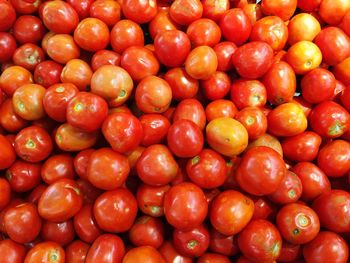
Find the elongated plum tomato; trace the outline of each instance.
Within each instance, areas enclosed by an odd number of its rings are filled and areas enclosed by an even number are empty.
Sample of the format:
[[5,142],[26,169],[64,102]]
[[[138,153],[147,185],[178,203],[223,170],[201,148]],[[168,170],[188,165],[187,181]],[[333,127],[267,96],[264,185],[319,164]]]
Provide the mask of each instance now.
[[229,157],[232,157],[241,153],[245,150],[248,144],[248,133],[245,127],[241,123],[234,119],[229,117],[222,117],[213,120],[207,125],[206,130],[206,135],[208,143],[213,149],[222,154]]
[[285,175],[287,171],[283,160],[281,156],[274,150],[268,147],[262,146],[257,146],[250,149],[244,154],[236,172],[236,178],[238,183],[242,189],[251,194],[260,196],[263,195],[271,194],[277,190]]

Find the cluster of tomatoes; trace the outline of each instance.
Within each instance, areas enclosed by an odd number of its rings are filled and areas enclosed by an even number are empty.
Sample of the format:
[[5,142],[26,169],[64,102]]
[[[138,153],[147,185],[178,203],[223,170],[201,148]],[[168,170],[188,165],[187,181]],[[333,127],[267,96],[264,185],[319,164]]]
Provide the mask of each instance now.
[[347,263],[349,257],[350,219],[350,0],[264,0],[260,1],[234,0],[65,0],[0,0],[0,237],[0,263],[191,263],[255,263],[291,262],[322,263]]

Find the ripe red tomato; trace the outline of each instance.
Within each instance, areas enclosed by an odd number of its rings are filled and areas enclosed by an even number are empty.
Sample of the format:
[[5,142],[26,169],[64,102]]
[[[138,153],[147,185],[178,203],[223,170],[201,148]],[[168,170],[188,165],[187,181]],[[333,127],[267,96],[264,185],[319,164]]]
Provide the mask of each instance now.
[[238,74],[244,78],[252,79],[256,79],[262,77],[268,70],[272,64],[273,60],[273,51],[271,47],[267,43],[259,41],[255,41],[247,43],[241,46],[233,53],[232,58],[232,62],[238,73]]
[[90,13],[89,11],[91,17],[97,18],[104,22],[106,25],[110,27],[115,25],[120,19],[121,15],[121,8],[120,4],[116,1],[110,0],[97,0],[99,1],[94,1],[91,5],[90,9]]
[[263,112],[260,108],[256,107],[247,107],[242,109],[242,110],[235,114],[235,119],[239,121],[246,129],[247,130],[249,139],[252,140],[256,139],[265,133],[267,129],[267,119]]
[[66,247],[65,254],[66,258],[66,262],[77,263],[84,263],[89,249],[90,247],[89,245],[79,240],[75,240]]
[[170,262],[174,263],[178,261],[179,261],[182,263],[192,263],[193,261],[193,259],[189,257],[186,257],[180,254],[175,248],[172,242],[170,241],[164,241],[164,242],[160,248],[158,250],[166,261],[166,262]]
[[272,15],[279,16],[282,20],[286,21],[290,19],[293,15],[297,7],[297,0],[290,0],[284,1],[286,0],[263,0],[261,5],[262,11],[265,15]]
[[3,63],[7,62],[7,61],[11,60],[12,57],[17,47],[16,40],[10,33],[4,32],[0,32],[0,62]]
[[198,0],[175,0],[171,5],[169,10],[169,14],[171,18],[172,19],[177,23],[181,25],[188,25],[197,20],[200,19],[203,13],[203,7],[202,3]]
[[28,252],[25,257],[24,262],[27,263],[33,263],[40,262],[44,261],[48,259],[53,262],[56,263],[64,263],[65,261],[65,252],[63,248],[61,246],[54,242],[50,241],[45,241],[47,242],[42,242],[34,245]]
[[284,177],[286,173],[285,163],[279,154],[274,150],[268,147],[262,146],[257,146],[250,149],[244,154],[242,159],[237,169],[236,176],[237,181],[241,188],[247,192],[258,196],[263,195],[271,194],[277,190]]
[[[113,51],[104,49],[105,50],[100,50],[98,51],[92,56],[91,61],[91,65],[92,69],[94,72],[101,67],[105,65],[111,65],[118,66],[120,65],[121,57],[118,53]],[[117,3],[114,1],[106,0],[106,1],[106,2],[110,2]],[[101,1],[105,1],[105,0],[101,0]]]
[[72,220],[69,220],[57,223],[56,222],[44,221],[42,225],[40,237],[45,241],[52,241],[57,243],[62,246],[66,246],[74,240],[75,236],[75,231]]
[[172,187],[165,193],[164,200],[164,213],[168,223],[178,229],[190,229],[194,227],[198,226],[203,223],[207,215],[208,209],[208,204],[205,196],[201,188],[192,183],[185,182],[179,184]]
[[226,117],[234,118],[234,117],[238,111],[238,110],[233,102],[229,100],[219,99],[220,100],[215,100],[209,103],[206,108],[205,111],[207,121],[209,122],[217,118]]
[[319,14],[323,20],[327,23],[331,25],[338,25],[341,21],[344,16],[350,9],[350,4],[348,1],[344,0],[337,0],[333,1],[327,0],[323,0],[325,1],[322,1],[319,7]]
[[199,257],[197,261],[198,263],[202,263],[209,262],[214,263],[227,263],[231,262],[228,257],[224,256],[220,254],[212,253],[206,253]]
[[[280,234],[277,228],[273,224],[268,221],[264,220],[252,220],[240,233],[238,237],[238,244],[240,249],[244,256],[253,261],[270,262],[278,258],[281,251],[282,243],[282,239]],[[264,242],[260,242],[260,240],[264,240]]]
[[37,65],[34,71],[34,81],[39,84],[47,88],[51,86],[60,82],[60,76],[62,72],[63,68],[63,66],[51,60],[47,60],[42,62]]
[[15,162],[16,158],[16,153],[14,148],[11,144],[7,139],[6,137],[0,134],[0,145],[2,150],[0,154],[0,170],[6,169],[8,168]]
[[146,147],[155,144],[164,142],[166,138],[167,133],[170,126],[171,125],[168,119],[162,115],[158,114],[143,114],[139,119],[142,125],[143,129],[143,138],[141,144]]
[[0,83],[1,89],[7,96],[12,97],[15,91],[26,84],[30,84],[33,83],[33,77],[30,71],[29,71],[23,67],[19,66],[10,66],[3,71],[0,76]]
[[206,18],[200,18],[189,25],[186,32],[191,42],[194,47],[205,45],[213,47],[214,46],[220,42],[221,36],[221,32],[220,28],[213,20]]
[[287,171],[286,175],[278,188],[275,192],[268,196],[270,200],[274,202],[274,203],[283,204],[287,204],[296,202],[301,196],[303,191],[302,186],[301,180],[299,178],[296,174],[290,171]]
[[129,238],[133,245],[138,246],[151,246],[157,249],[163,244],[164,238],[164,233],[163,224],[160,219],[149,216],[141,216],[136,220],[134,224],[131,228],[129,232]]
[[239,251],[239,250],[237,242],[237,236],[235,235],[224,235],[219,232],[214,228],[212,228],[210,232],[210,242],[209,247],[210,251],[212,251],[223,255],[228,256],[236,255]]
[[0,241],[0,252],[3,258],[4,259],[2,259],[4,263],[21,263],[23,262],[26,255],[26,248],[22,245],[15,242],[10,239],[5,239]]
[[265,105],[267,100],[267,94],[266,90],[265,85],[258,80],[237,79],[239,80],[233,82],[231,86],[231,99],[234,103],[237,108],[242,109],[249,106],[256,107],[261,107]]
[[13,133],[18,132],[22,129],[24,128],[28,125],[28,121],[27,121],[20,117],[14,112],[14,108],[11,99],[6,99],[0,106],[0,124],[2,128],[9,132]]
[[0,18],[0,31],[4,31],[5,32],[9,30],[12,27],[16,20],[16,12],[14,8],[9,1],[1,1],[0,3],[0,7],[2,11]]
[[153,217],[159,217],[164,215],[164,207],[163,209],[164,197],[165,193],[170,189],[170,185],[160,186],[151,186],[144,184],[142,184],[138,187],[136,195],[139,209],[145,214],[149,215]]
[[44,182],[48,184],[51,184],[59,179],[65,178],[74,179],[75,175],[74,166],[74,157],[68,154],[57,154],[49,157],[44,163],[41,169],[41,177]]
[[17,41],[21,44],[28,43],[32,43],[34,44],[39,42],[43,37],[45,33],[45,30],[42,21],[38,18],[34,16],[30,15],[23,15],[18,18],[13,26],[13,34]]

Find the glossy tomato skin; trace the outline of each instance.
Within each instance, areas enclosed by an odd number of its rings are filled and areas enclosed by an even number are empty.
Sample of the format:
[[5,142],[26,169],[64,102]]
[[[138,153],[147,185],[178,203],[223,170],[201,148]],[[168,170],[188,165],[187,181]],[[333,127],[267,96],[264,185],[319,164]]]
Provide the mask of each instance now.
[[166,261],[167,262],[174,263],[178,261],[182,263],[192,263],[193,261],[193,259],[189,257],[186,257],[180,254],[175,248],[172,241],[165,241],[164,242],[158,251],[160,252]]
[[16,20],[16,12],[14,8],[9,1],[1,1],[0,4],[1,10],[3,10],[3,12],[0,18],[0,22],[1,26],[0,27],[0,31],[4,31],[5,32],[9,30],[12,27]]
[[264,113],[260,108],[254,107],[246,107],[235,114],[235,119],[239,121],[246,129],[247,130],[249,139],[252,140],[256,139],[265,133],[267,129],[267,119]]
[[[280,234],[277,228],[273,224],[268,221],[259,219],[261,220],[252,220],[243,231],[239,234],[238,239],[238,244],[240,249],[244,256],[253,261],[272,261],[278,258],[281,251],[282,243],[282,239]],[[259,238],[265,241],[263,242],[259,242]]]
[[24,203],[19,205],[18,205],[7,210],[4,216],[4,224],[7,235],[14,241],[21,243],[27,243],[32,241],[39,235],[42,224],[41,218],[38,213],[37,207],[33,204],[29,203]]
[[65,259],[67,263],[84,263],[86,258],[86,256],[90,247],[89,245],[79,240],[75,240],[66,247],[65,254],[66,258]]
[[75,171],[79,177],[83,179],[87,179],[87,169],[90,157],[95,150],[96,149],[85,149],[87,150],[80,151],[74,158],[74,167]]
[[319,20],[311,14],[305,13],[301,13],[296,15],[292,18],[288,24],[288,43],[291,45],[303,40],[313,41],[315,37],[319,34],[321,30],[321,26]]
[[18,156],[24,160],[30,162],[38,162],[43,160],[47,158],[51,153],[53,149],[53,144],[50,135],[46,131],[46,130],[38,126],[29,126],[18,133],[15,139],[15,143],[14,147]]
[[63,66],[51,60],[47,60],[38,64],[35,69],[34,74],[34,78],[35,82],[45,87],[46,88],[50,87],[50,86],[60,82],[60,76],[63,69]]
[[160,32],[155,36],[154,41],[155,55],[156,53],[157,57],[162,64],[168,67],[177,67],[181,66],[184,62],[191,49],[191,43],[190,39],[187,34],[179,30],[176,29],[172,30],[165,30]]
[[82,207],[82,196],[80,190],[77,185],[76,182],[70,179],[60,179],[49,186],[43,193],[39,200],[38,206],[38,210],[40,215],[43,219],[49,220],[53,222],[61,222],[73,217]]
[[98,225],[102,230],[114,233],[125,232],[131,228],[136,217],[137,211],[137,203],[136,199],[129,190],[123,188],[119,188],[112,191],[107,191],[100,195],[96,200],[94,204],[93,210],[93,214],[96,221]]
[[296,202],[301,197],[302,191],[302,185],[301,181],[298,176],[294,173],[290,171],[287,171],[286,175],[278,188],[275,192],[268,196],[270,200],[274,202],[274,203],[283,204],[287,204]]
[[265,74],[272,64],[273,58],[273,51],[271,47],[267,43],[259,41],[255,41],[247,43],[241,46],[236,50],[232,56],[232,62],[238,73],[242,78],[255,79],[259,78]]
[[311,0],[313,1],[305,0],[298,0],[297,6],[304,11],[309,12],[315,11],[319,6],[322,0]]
[[[199,153],[202,150],[204,142],[203,134],[199,127],[193,122],[189,120],[182,119],[175,122],[170,126],[167,137],[168,146],[175,156],[184,158],[193,157]],[[188,146],[191,145],[191,147]]]
[[94,72],[99,68],[104,65],[113,65],[118,66],[120,65],[121,55],[116,52],[109,50],[99,50],[92,56],[91,61],[91,65],[92,69]]
[[319,167],[314,164],[310,162],[300,162],[293,167],[292,167],[291,171],[297,175],[301,181],[302,185],[302,189],[303,189],[301,197],[303,201],[309,201],[313,200],[323,193],[331,190],[330,181],[326,175]]
[[348,112],[342,106],[335,102],[331,101],[326,101],[317,105],[311,112],[309,116],[310,124],[313,130],[323,137],[330,138],[334,138],[339,137],[345,133],[349,129],[350,123],[350,116]]
[[153,0],[146,1],[132,0],[124,0],[122,6],[122,10],[125,17],[139,24],[143,24],[151,21],[156,15],[158,10],[157,1]]
[[202,255],[206,251],[209,246],[209,238],[210,240],[209,232],[203,224],[199,226],[188,230],[175,229],[173,233],[173,239],[174,247],[178,250],[180,254],[190,257],[197,257]]
[[164,10],[159,9],[157,14],[156,15],[150,22],[148,28],[151,37],[154,39],[158,33],[163,31],[166,30],[172,30],[177,29],[180,27],[179,26],[176,22],[171,19],[169,13],[169,9],[167,8]]
[[286,158],[292,161],[302,162],[313,161],[317,157],[322,140],[322,138],[316,133],[312,131],[306,131],[297,135],[285,138],[282,142],[283,153]]
[[231,60],[232,54],[236,51],[237,47],[233,42],[228,41],[224,41],[215,45],[213,48],[217,56],[218,61],[218,65],[217,70],[225,72],[231,70],[233,67]]
[[317,162],[318,166],[322,169],[328,177],[341,177],[345,175],[350,169],[350,146],[349,142],[342,140],[335,140],[327,144],[322,147],[318,155]]
[[5,32],[1,32],[0,35],[0,45],[1,49],[0,54],[0,62],[3,63],[7,62],[7,61],[11,60],[12,57],[17,47],[16,40],[10,33]]
[[186,32],[190,39],[192,44],[194,47],[203,45],[207,45],[212,47],[220,42],[221,36],[221,32],[220,28],[213,20],[205,18],[200,18],[189,25]]
[[65,261],[65,252],[63,248],[58,244],[54,242],[50,241],[45,241],[47,242],[42,242],[35,245],[28,251],[24,260],[25,263],[30,263],[46,261],[48,259],[53,263],[64,263]]
[[127,113],[120,112],[118,113],[114,113],[108,116],[103,123],[102,127],[102,131],[104,136],[111,146],[113,150],[118,152],[123,153],[130,151],[134,149],[141,143],[143,134],[142,126],[140,122],[136,117],[132,115]]
[[0,123],[2,127],[3,128],[7,131],[11,133],[14,133],[19,131],[24,128],[28,125],[28,122],[19,116],[14,112],[14,108],[11,99],[5,99],[0,106]]
[[141,246],[148,245],[153,247],[157,249],[163,244],[164,238],[164,230],[162,221],[160,219],[149,216],[141,216],[136,220],[134,224],[131,228],[129,232],[129,238],[133,245],[137,246]]
[[88,63],[81,59],[72,59],[67,62],[62,71],[61,76],[61,82],[64,83],[69,83],[73,84],[81,91],[86,91],[88,86],[90,85],[91,79],[93,72]]
[[303,255],[306,261],[312,263],[320,262],[326,258],[330,260],[335,263],[344,263],[348,261],[349,255],[349,248],[346,242],[342,237],[337,234],[333,232],[327,231],[321,231],[312,241],[304,246],[303,251]]
[[237,243],[237,236],[232,235],[226,236],[228,235],[224,235],[219,232],[214,228],[213,227],[210,231],[210,242],[209,247],[210,251],[221,254],[226,256],[230,256],[235,255],[239,252],[238,244]]
[[237,45],[241,45],[248,40],[250,34],[252,29],[251,23],[248,17],[241,8],[234,8],[227,11],[223,14],[219,24],[222,32],[223,37],[227,40],[232,42]]
[[122,263],[145,262],[150,263],[166,263],[166,262],[163,256],[154,248],[150,246],[139,246],[141,247],[136,247],[129,250],[125,255],[122,261]]
[[262,146],[257,146],[248,150],[244,155],[238,167],[236,177],[239,184],[241,188],[251,194],[258,195],[258,196],[263,195],[270,194],[277,190],[278,187],[282,181],[286,173],[285,163],[279,154],[275,151],[268,147]]
[[11,193],[12,193],[10,184],[9,183],[6,179],[2,178],[0,178],[0,188],[1,192],[0,199],[0,209],[2,209],[4,208],[10,203],[11,199]]
[[143,129],[143,138],[141,144],[146,147],[155,144],[163,142],[166,138],[166,135],[171,124],[170,123],[168,119],[162,115],[158,114],[143,114],[139,119],[142,125]]
[[267,93],[266,88],[264,84],[258,80],[238,79],[232,83],[231,88],[231,99],[237,107],[238,109],[242,109],[249,106],[256,107],[261,107],[265,105],[267,100]]
[[261,8],[262,6],[262,12],[266,15],[274,15],[278,16],[284,21],[286,21],[292,17],[297,7],[297,0],[287,0],[289,1],[277,0],[270,1],[264,0],[266,1],[262,1]]
[[348,57],[338,64],[333,68],[333,73],[338,80],[342,82],[346,85],[349,85],[350,83],[350,71],[349,73],[350,58]]
[[58,223],[47,221],[43,222],[40,235],[43,240],[56,242],[62,246],[66,246],[74,240],[75,236],[75,232],[72,220],[69,220]]
[[170,185],[160,186],[150,186],[146,184],[141,184],[138,188],[136,194],[139,209],[145,214],[154,217],[159,217],[164,215],[164,209],[163,205],[164,201],[164,196],[166,192],[170,189]]
[[26,84],[30,84],[33,83],[33,77],[30,71],[29,71],[23,67],[19,66],[10,66],[4,70],[0,76],[0,85],[3,92],[7,95],[11,97],[12,97],[15,91],[20,87]]
[[164,197],[164,210],[165,216],[169,224],[173,226],[178,229],[189,229],[199,225],[203,222],[207,215],[208,209],[208,204],[206,200],[205,196],[203,192],[199,187],[192,183],[185,182],[174,186],[169,189],[166,193]]
[[348,192],[341,190],[332,190],[322,194],[313,202],[312,207],[318,215],[320,220],[321,226],[326,228],[337,233],[349,232],[350,224],[346,218],[348,218],[350,202],[350,195]]
[[220,100],[215,100],[209,103],[206,108],[205,111],[207,121],[209,122],[216,118],[227,117],[234,118],[235,114],[239,111],[235,105],[232,101],[224,99],[218,99]]
[[331,25],[337,25],[339,24],[346,13],[346,12],[350,10],[350,3],[346,1],[342,0],[331,1],[327,0],[326,1],[322,1],[319,7],[319,13],[322,19],[327,23]]
[[38,186],[41,180],[40,172],[42,167],[40,163],[32,163],[20,160],[17,160],[12,164],[6,172],[6,177],[10,184],[13,191],[18,192],[26,192]]
[[80,49],[78,45],[74,42],[74,38],[70,35],[66,34],[54,34],[56,35],[50,37],[47,41],[46,46],[46,52],[50,58],[57,62],[62,64],[66,64],[69,60],[79,58],[80,54]]
[[242,230],[249,222],[252,218],[254,209],[254,204],[252,200],[246,196],[234,190],[226,190],[228,191],[221,192],[213,201],[210,208],[210,221],[213,227],[219,232],[224,235],[228,236],[236,234]]
[[89,16],[89,12],[92,4],[94,1],[95,0],[67,0],[67,4],[68,3],[74,8],[78,15],[80,19],[81,20]]
[[228,257],[215,253],[208,253],[208,252],[199,257],[197,262],[200,263],[210,262],[213,263],[229,263],[230,261]]
[[120,19],[121,13],[121,8],[120,4],[116,1],[106,0],[99,0],[101,1],[96,1],[91,4],[90,11],[90,16],[93,17],[97,18],[104,22],[106,25],[110,27],[115,25]]
[[2,151],[0,157],[0,170],[2,170],[8,168],[15,162],[16,158],[16,153],[14,148],[11,144],[6,138],[6,137],[0,134],[0,144]]
[[292,203],[285,206],[280,209],[277,215],[276,220],[277,225],[280,232],[284,239],[293,244],[304,244],[309,242],[314,239],[317,235],[320,229],[320,223],[317,214],[308,206],[296,203]]
[[91,246],[87,254],[85,261],[87,263],[92,263],[97,261],[102,263],[113,262],[118,263],[122,262],[122,259],[125,253],[125,246],[123,240],[119,236],[110,234],[103,234],[98,237]]
[[203,130],[205,126],[206,122],[205,112],[203,107],[199,100],[193,99],[183,99],[177,106],[174,113],[173,118],[173,122],[175,122],[178,120],[185,119],[189,120],[193,122]]
[[169,14],[171,18],[172,19],[177,23],[181,25],[188,25],[197,20],[202,16],[203,11],[203,7],[201,2],[197,0],[175,0],[171,5],[169,10]]
[[10,239],[5,239],[0,241],[0,252],[3,257],[3,262],[6,263],[22,263],[24,260],[26,254],[26,250],[24,246],[19,244],[15,242]]
[[207,79],[200,82],[201,86],[204,90],[204,95],[210,100],[216,100],[224,98],[230,90],[231,82],[229,75],[224,72],[218,71],[216,71],[212,76]]
[[74,179],[75,175],[74,168],[74,162],[73,164],[74,159],[71,155],[67,154],[56,154],[58,155],[53,155],[46,160],[43,165],[41,171],[41,176],[42,180],[48,184],[50,184],[59,179],[63,178],[67,178]]
[[34,16],[28,15],[24,15],[19,17],[13,27],[13,32],[14,36],[19,43],[21,44],[28,43],[32,43],[34,44],[40,41],[44,35],[45,31],[43,24],[40,19]]

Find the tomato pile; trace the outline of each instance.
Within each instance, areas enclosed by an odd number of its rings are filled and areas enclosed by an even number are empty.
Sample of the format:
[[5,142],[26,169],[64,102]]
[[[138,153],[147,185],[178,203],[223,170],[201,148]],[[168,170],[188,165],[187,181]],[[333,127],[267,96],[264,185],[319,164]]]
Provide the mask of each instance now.
[[0,263],[120,263],[224,263],[228,262],[249,263],[297,262],[316,263],[347,263],[349,257],[350,219],[350,0],[344,0],[65,0],[0,0]]

